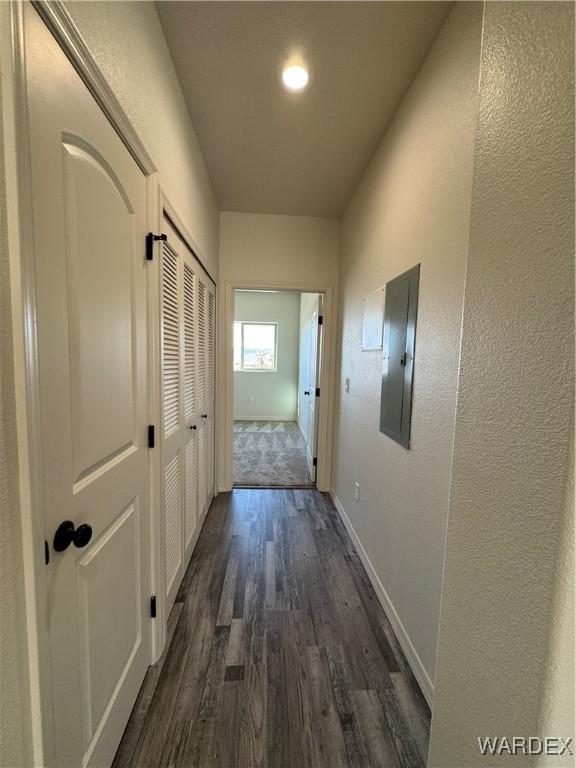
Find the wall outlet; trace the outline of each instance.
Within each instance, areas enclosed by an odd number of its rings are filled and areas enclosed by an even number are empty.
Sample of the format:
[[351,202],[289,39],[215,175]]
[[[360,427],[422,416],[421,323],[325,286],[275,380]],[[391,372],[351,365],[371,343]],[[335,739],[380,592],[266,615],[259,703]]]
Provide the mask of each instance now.
[[348,378],[345,379],[345,384],[344,389],[345,393],[349,393],[350,391],[350,379]]
[[360,485],[358,482],[354,482],[354,500],[359,503],[360,497]]

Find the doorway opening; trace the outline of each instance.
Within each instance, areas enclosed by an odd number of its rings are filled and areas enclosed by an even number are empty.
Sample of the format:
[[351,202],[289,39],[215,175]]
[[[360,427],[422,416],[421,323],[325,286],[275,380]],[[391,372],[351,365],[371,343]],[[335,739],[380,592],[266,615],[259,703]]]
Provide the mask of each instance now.
[[233,478],[235,487],[313,487],[316,482],[320,385],[322,365],[322,294],[284,290],[256,290],[236,289],[234,293],[234,389]]

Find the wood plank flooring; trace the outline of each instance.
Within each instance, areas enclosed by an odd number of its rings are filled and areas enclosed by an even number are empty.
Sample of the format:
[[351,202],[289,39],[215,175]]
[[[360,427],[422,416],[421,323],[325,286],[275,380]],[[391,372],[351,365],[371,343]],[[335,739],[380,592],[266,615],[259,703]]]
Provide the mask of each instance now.
[[328,496],[315,490],[254,490],[220,494],[212,505],[170,618],[167,648],[162,659],[148,672],[112,768],[331,768],[364,766],[378,768],[423,768],[426,763],[430,714],[350,539]]

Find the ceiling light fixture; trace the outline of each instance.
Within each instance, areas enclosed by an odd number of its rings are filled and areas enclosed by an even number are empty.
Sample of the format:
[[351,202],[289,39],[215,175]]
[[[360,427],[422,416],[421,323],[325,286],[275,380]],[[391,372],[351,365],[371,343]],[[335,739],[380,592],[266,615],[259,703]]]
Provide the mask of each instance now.
[[282,72],[282,82],[284,86],[288,91],[296,93],[304,91],[308,86],[310,79],[309,72],[301,65],[295,63],[284,68]]

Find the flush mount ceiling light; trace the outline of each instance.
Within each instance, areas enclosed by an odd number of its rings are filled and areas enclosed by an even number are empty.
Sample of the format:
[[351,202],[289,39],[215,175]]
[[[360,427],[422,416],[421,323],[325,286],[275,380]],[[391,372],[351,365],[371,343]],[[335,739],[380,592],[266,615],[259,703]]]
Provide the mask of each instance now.
[[310,76],[308,71],[302,64],[291,64],[284,67],[281,75],[282,83],[286,90],[295,93],[303,92],[308,86],[310,81]]

